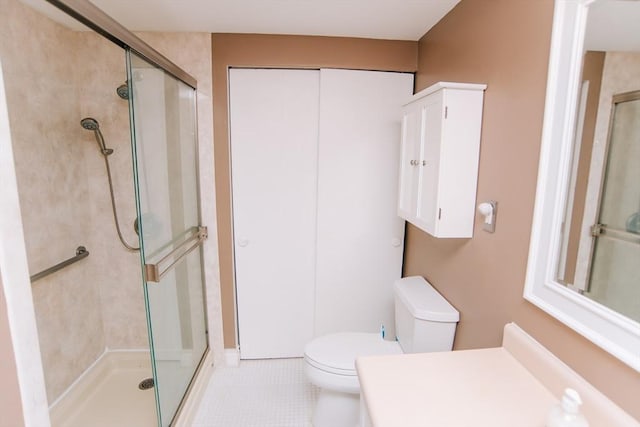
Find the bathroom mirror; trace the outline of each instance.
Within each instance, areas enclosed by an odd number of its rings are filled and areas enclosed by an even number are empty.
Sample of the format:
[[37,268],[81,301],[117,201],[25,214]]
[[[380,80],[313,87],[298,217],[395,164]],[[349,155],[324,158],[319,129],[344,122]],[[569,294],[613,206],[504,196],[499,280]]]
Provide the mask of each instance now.
[[640,31],[636,25],[640,20],[640,2],[620,0],[556,0],[555,7],[536,202],[524,297],[640,372]]

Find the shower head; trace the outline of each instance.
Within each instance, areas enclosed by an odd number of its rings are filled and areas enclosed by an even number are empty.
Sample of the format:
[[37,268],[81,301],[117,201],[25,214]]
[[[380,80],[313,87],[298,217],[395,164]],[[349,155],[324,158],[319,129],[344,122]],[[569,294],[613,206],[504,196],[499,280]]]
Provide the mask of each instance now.
[[93,131],[100,150],[103,155],[107,156],[113,153],[113,149],[108,149],[105,144],[104,139],[100,130],[98,121],[96,119],[89,117],[82,119],[80,123],[83,128],[87,130]]
[[99,125],[96,119],[89,117],[82,119],[80,123],[83,128],[87,130],[95,131],[99,130]]
[[127,83],[125,81],[125,83],[121,85],[116,89],[117,95],[121,98],[125,100],[129,100],[129,91]]

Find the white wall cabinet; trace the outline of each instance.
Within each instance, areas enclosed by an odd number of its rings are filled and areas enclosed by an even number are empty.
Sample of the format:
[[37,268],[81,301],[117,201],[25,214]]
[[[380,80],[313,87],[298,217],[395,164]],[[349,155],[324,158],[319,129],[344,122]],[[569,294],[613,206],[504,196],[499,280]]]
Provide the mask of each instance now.
[[402,116],[402,142],[398,199],[398,215],[433,236],[441,238],[472,238],[475,210],[480,140],[484,91],[487,85],[440,82],[416,94],[409,103],[404,106]]

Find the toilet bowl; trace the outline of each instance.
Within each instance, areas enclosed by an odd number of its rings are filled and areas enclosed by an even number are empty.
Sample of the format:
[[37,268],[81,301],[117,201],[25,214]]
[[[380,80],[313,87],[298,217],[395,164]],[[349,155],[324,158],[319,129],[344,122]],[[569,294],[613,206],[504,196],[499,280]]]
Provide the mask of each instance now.
[[403,354],[398,342],[384,340],[379,333],[337,333],[323,336],[309,343],[305,349],[305,369],[307,377],[311,383],[321,388],[314,414],[313,425],[339,427],[345,426],[354,427],[357,423],[359,407],[359,395],[360,387],[354,362],[357,357],[365,355]]
[[439,351],[448,351],[452,348],[456,325],[460,315],[424,278],[415,276],[397,280],[394,284],[395,316],[397,341],[386,340],[378,333],[345,332],[326,335],[317,338],[307,344],[304,351],[305,371],[310,382],[321,389],[313,417],[313,427],[354,427],[358,425],[360,387],[355,366],[356,357]]
[[349,393],[359,393],[359,384],[354,362],[358,356],[370,355],[403,354],[397,341],[388,341],[383,339],[379,333],[336,333],[321,337],[308,344],[305,349],[305,358],[307,374],[312,383],[322,388],[331,388],[337,391]]

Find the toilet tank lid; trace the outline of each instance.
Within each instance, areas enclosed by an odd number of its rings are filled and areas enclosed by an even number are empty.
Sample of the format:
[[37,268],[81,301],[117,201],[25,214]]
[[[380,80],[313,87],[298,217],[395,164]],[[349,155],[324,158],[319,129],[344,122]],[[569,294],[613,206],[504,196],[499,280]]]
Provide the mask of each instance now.
[[415,318],[423,320],[439,322],[459,322],[459,312],[435,289],[423,277],[417,276],[397,279],[394,283],[396,294],[408,308],[410,312]]

